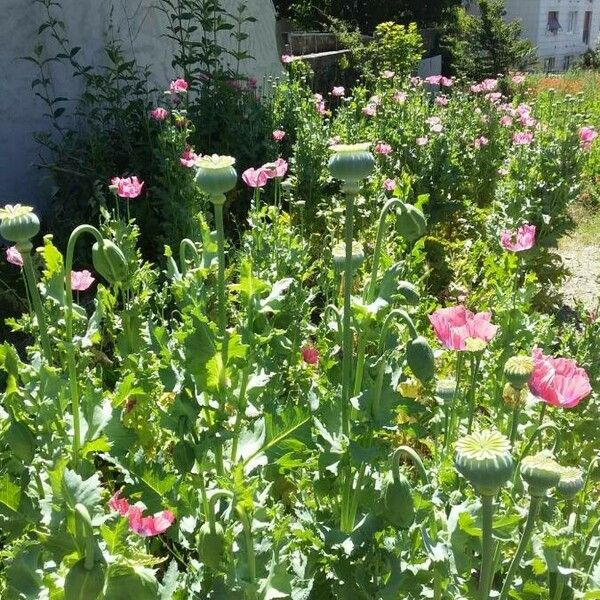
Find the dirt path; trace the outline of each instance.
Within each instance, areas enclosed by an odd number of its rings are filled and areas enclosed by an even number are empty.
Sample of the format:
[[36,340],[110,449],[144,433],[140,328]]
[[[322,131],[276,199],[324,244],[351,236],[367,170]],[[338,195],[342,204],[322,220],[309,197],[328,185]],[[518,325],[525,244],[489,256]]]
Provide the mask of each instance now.
[[600,294],[600,239],[598,245],[585,244],[580,245],[576,236],[558,250],[566,267],[571,273],[565,281],[562,289],[566,305],[574,306],[576,300],[582,301],[586,307],[591,308],[595,305]]

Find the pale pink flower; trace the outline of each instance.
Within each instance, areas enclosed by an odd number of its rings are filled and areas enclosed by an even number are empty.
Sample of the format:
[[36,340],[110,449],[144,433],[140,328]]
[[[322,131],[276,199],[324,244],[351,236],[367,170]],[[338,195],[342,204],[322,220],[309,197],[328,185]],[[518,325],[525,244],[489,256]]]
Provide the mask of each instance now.
[[195,153],[192,149],[188,147],[181,155],[180,160],[181,165],[187,168],[191,168],[196,166],[198,159],[201,157]]
[[504,115],[500,120],[500,124],[505,127],[509,127],[513,125],[513,118],[509,115]]
[[143,537],[147,537],[159,535],[165,532],[175,520],[174,514],[168,510],[161,511],[152,516],[143,516],[143,507],[135,505],[129,508],[128,516],[129,526],[132,531]]
[[529,131],[525,131],[523,132],[517,132],[513,134],[513,143],[516,145],[530,145],[533,140],[533,133]]
[[369,103],[369,104],[373,105],[376,107],[380,106],[382,103],[381,97],[378,95],[374,95],[370,98]]
[[537,120],[530,115],[528,114],[522,114],[519,119],[519,121],[523,126],[528,127],[533,127],[537,124]]
[[562,408],[574,408],[585,398],[591,394],[592,390],[589,378],[585,370],[577,365],[575,360],[544,355],[541,349],[535,347],[531,355],[534,361],[534,369],[529,382],[529,388],[533,394],[548,404]]
[[344,97],[345,93],[345,88],[342,86],[334,86],[332,90],[331,95],[335,97]]
[[508,175],[509,172],[507,168],[503,167],[500,167],[497,171],[500,176],[504,176]]
[[152,119],[156,121],[161,122],[167,119],[170,113],[167,109],[161,107],[157,107],[152,110],[150,114]]
[[333,146],[337,145],[341,143],[341,138],[338,136],[334,136],[330,138],[329,137],[328,144],[329,146]]
[[414,76],[410,78],[410,83],[415,87],[416,87],[422,84],[423,80],[418,76]]
[[321,102],[323,101],[323,97],[322,94],[318,93],[314,93],[313,98],[315,102]]
[[502,98],[502,94],[499,92],[490,92],[485,95],[485,99],[494,104],[498,103]]
[[524,103],[521,103],[515,110],[515,111],[519,116],[528,115],[532,112],[532,107]]
[[285,131],[279,129],[274,131],[273,130],[272,136],[275,141],[279,142],[283,140],[286,135]]
[[126,516],[131,508],[127,499],[121,497],[121,491],[119,490],[109,499],[108,504],[109,508],[118,513],[122,516]]
[[186,93],[188,90],[189,86],[188,82],[181,78],[177,78],[179,79],[173,80],[170,84],[169,89],[171,93],[175,94]]
[[585,126],[580,129],[578,133],[580,144],[581,150],[590,150],[594,141],[598,136],[598,132],[592,127]]
[[7,262],[15,266],[23,267],[24,263],[23,258],[16,246],[12,246],[6,249],[6,258]]
[[444,130],[444,126],[440,123],[436,123],[432,125],[431,126],[431,131],[434,133],[440,133]]
[[454,83],[453,79],[442,76],[440,82],[443,87],[452,87]]
[[405,103],[407,98],[407,94],[404,92],[398,90],[394,92],[392,99],[395,103],[399,104],[403,104]]
[[370,104],[366,106],[362,109],[363,116],[364,115],[368,117],[372,117],[376,115],[376,106],[372,104]]
[[441,119],[439,117],[435,116],[431,116],[426,119],[426,122],[430,127],[436,124],[440,124],[441,123]]
[[424,137],[418,137],[416,140],[417,147],[418,146],[422,146],[420,147],[427,145],[429,141],[429,138],[426,136],[422,136]]
[[286,175],[288,168],[288,163],[282,158],[278,158],[275,162],[271,163],[266,163],[259,169],[265,172],[268,179],[277,178],[282,178]]
[[426,77],[424,80],[425,83],[432,85],[440,85],[442,77],[442,75],[433,75]]
[[71,271],[71,286],[72,290],[80,292],[85,291],[90,288],[93,283],[95,279],[92,275],[89,270],[83,270],[81,271]]
[[260,167],[259,169],[250,168],[243,172],[242,179],[249,187],[254,188],[260,188],[264,187],[267,183],[269,177],[267,173],[264,168]]
[[434,101],[436,105],[441,106],[443,107],[448,105],[449,101],[448,97],[444,95],[440,95],[436,97]]
[[513,76],[512,76],[511,80],[515,85],[519,85],[525,82],[526,77],[522,74],[518,73]]
[[393,192],[396,187],[396,181],[390,178],[388,178],[383,182],[383,186],[386,191]]
[[314,365],[318,365],[320,356],[318,350],[315,346],[311,345],[305,345],[301,351],[303,359],[306,364]]
[[144,182],[139,180],[135,175],[134,177],[122,178],[116,177],[111,180],[111,189],[113,189],[119,197],[123,198],[132,199],[139,197],[143,190]]
[[390,79],[394,78],[395,74],[395,72],[390,70],[384,70],[382,74],[382,77],[386,79]]
[[489,144],[489,140],[488,138],[484,136],[480,136],[474,140],[474,146],[477,150],[478,149]]
[[483,312],[474,314],[463,306],[458,306],[438,309],[428,317],[439,340],[449,349],[463,351],[467,349],[467,340],[478,340],[488,343],[496,334],[498,327],[491,323],[491,313]]
[[534,246],[536,234],[536,226],[527,223],[522,225],[515,231],[504,230],[501,234],[500,240],[502,247],[509,251],[518,252],[528,250]]
[[383,142],[378,142],[375,147],[375,152],[378,154],[384,155],[386,156],[392,153],[392,149],[391,145],[388,144]]
[[293,63],[293,56],[285,54],[284,53],[281,57],[281,62],[284,64],[290,64],[292,61]]

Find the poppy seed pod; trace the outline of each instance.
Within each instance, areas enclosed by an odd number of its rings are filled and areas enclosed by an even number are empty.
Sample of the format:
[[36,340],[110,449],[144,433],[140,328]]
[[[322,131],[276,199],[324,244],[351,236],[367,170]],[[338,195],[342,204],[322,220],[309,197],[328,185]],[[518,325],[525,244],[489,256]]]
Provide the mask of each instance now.
[[582,471],[575,467],[562,467],[560,474],[560,479],[556,487],[559,494],[566,499],[572,499],[584,488],[584,479]]
[[399,529],[408,529],[413,524],[415,517],[415,512],[414,501],[410,484],[406,477],[401,472],[395,473],[392,479],[386,483],[383,493],[384,518],[389,521],[392,525]]
[[0,210],[0,233],[6,240],[16,243],[18,246],[22,244],[27,246],[30,240],[39,232],[40,226],[39,220],[32,207],[17,204],[15,205],[7,205]]
[[407,362],[416,377],[421,381],[426,382],[432,379],[435,373],[435,365],[433,352],[427,340],[422,335],[408,341],[406,352]]
[[198,549],[202,562],[212,569],[217,570],[222,562],[225,549],[225,531],[222,525],[217,521],[212,529],[209,522],[205,522],[200,528],[198,540]]
[[[346,246],[344,242],[339,242],[332,248],[332,253],[334,269],[339,272],[344,272],[345,260]],[[356,272],[363,262],[365,258],[363,245],[358,242],[352,242],[352,250],[351,269],[353,273]]]
[[372,154],[369,150],[370,143],[363,143],[362,144],[346,145],[335,145],[331,147],[333,154],[329,161],[329,169],[333,177],[345,181],[359,181],[368,177],[373,170],[375,165],[375,160]]
[[127,261],[123,253],[118,246],[108,239],[103,239],[101,243],[97,241],[92,248],[92,259],[95,270],[107,281],[112,284],[124,282],[128,276],[128,266]]
[[529,356],[520,355],[522,356],[514,356],[508,359],[504,367],[504,375],[513,388],[520,390],[527,384],[534,370],[534,360]]
[[527,456],[522,460],[520,470],[522,479],[528,484],[528,489],[531,496],[540,497],[545,496],[546,492],[557,485],[560,481],[562,468],[552,457],[548,451],[543,451],[531,456]]
[[457,441],[456,448],[455,467],[473,486],[478,493],[485,496],[494,496],[511,476],[513,469],[513,460],[510,450],[510,443],[507,437],[496,431],[484,430],[467,435]]
[[518,389],[514,387],[511,383],[506,383],[503,389],[503,399],[506,404],[512,408],[521,408],[525,405],[527,400],[528,392],[526,388],[522,389]]
[[237,173],[234,167],[235,159],[229,156],[220,156],[215,154],[211,156],[204,156],[197,161],[198,170],[196,176],[196,181],[201,190],[213,198],[217,198],[223,195],[235,187],[237,180]]
[[445,402],[449,402],[453,399],[456,392],[456,380],[451,378],[449,379],[444,379],[438,380],[435,394]]

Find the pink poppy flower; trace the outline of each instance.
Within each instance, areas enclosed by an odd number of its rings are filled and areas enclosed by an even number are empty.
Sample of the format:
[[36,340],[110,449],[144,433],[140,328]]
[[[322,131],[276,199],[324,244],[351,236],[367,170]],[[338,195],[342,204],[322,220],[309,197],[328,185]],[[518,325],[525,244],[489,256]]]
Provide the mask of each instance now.
[[523,132],[517,132],[513,134],[513,143],[516,145],[530,145],[533,140],[533,133],[528,131]]
[[572,408],[576,406],[592,392],[589,378],[585,370],[577,365],[576,361],[570,359],[545,356],[540,348],[534,348],[532,355],[534,362],[534,369],[529,383],[529,387],[532,393],[545,402],[554,406],[562,408]]
[[395,91],[392,98],[393,101],[398,104],[403,104],[405,103],[407,98],[407,94],[405,92],[401,91]]
[[532,111],[532,107],[524,103],[522,103],[515,109],[516,113],[520,116],[522,116],[525,114],[529,115]]
[[272,136],[274,140],[278,142],[282,141],[285,137],[286,134],[285,131],[279,129],[274,131],[273,130]]
[[318,114],[321,115],[325,115],[327,112],[326,108],[325,103],[324,101],[317,101],[315,105]]
[[89,270],[83,270],[81,271],[71,271],[71,286],[72,290],[80,292],[85,291],[90,288],[93,283],[95,279],[92,275]]
[[444,126],[440,123],[437,123],[431,126],[431,131],[434,133],[440,133],[444,130]]
[[380,106],[382,103],[381,97],[378,95],[373,95],[368,102],[376,107]]
[[333,97],[343,97],[345,94],[345,88],[342,86],[334,86],[331,93]]
[[376,115],[376,106],[372,104],[370,104],[366,106],[362,109],[363,116],[364,115],[368,117],[372,117]]
[[135,175],[134,177],[122,178],[116,177],[112,179],[110,188],[115,191],[118,196],[122,198],[133,199],[139,197],[143,190],[144,182],[139,180]]
[[174,80],[170,83],[169,89],[171,93],[176,94],[185,93],[188,91],[189,83],[183,79],[179,78]]
[[383,142],[378,142],[375,147],[375,152],[378,154],[387,156],[393,152],[391,145],[388,144]]
[[443,87],[452,87],[454,83],[453,79],[442,76],[440,82]]
[[16,246],[12,246],[6,249],[6,258],[7,262],[15,266],[22,267],[24,266],[23,258]]
[[268,179],[277,178],[282,178],[286,175],[288,168],[288,163],[282,158],[278,158],[275,162],[271,163],[267,163],[262,166],[260,170],[264,171]]
[[167,119],[170,113],[167,109],[161,107],[157,107],[152,110],[150,114],[152,119],[156,121],[161,122]]
[[303,360],[307,364],[314,365],[318,365],[320,356],[317,348],[311,345],[305,345],[301,351]]
[[201,157],[195,153],[192,149],[188,147],[181,155],[180,160],[181,165],[187,168],[191,168],[196,166],[198,159]]
[[537,124],[537,120],[530,115],[528,114],[524,114],[520,116],[519,121],[523,126],[528,127],[533,127]]
[[163,534],[175,520],[174,514],[168,510],[161,511],[152,516],[143,516],[144,507],[135,505],[129,508],[128,516],[129,526],[132,531],[143,537],[148,537]]
[[525,82],[525,76],[521,74],[517,73],[511,79],[511,80],[515,85],[519,85]]
[[410,78],[410,83],[415,87],[416,87],[422,84],[423,80],[418,76],[414,76]]
[[383,182],[383,186],[385,190],[391,192],[395,190],[396,186],[395,180],[388,178]]
[[485,95],[485,99],[494,104],[498,103],[502,98],[502,94],[498,92],[490,92]]
[[382,77],[385,79],[391,79],[395,77],[395,72],[390,70],[384,70],[382,74]]
[[284,53],[281,57],[281,62],[286,65],[291,63],[292,61],[293,63],[293,56],[285,54]]
[[122,516],[126,516],[131,508],[127,499],[121,497],[121,491],[119,490],[108,500],[108,505],[113,511],[117,512]]
[[448,105],[449,101],[448,97],[444,95],[440,95],[436,97],[434,101],[437,106],[441,106],[443,107]]
[[257,78],[252,76],[248,78],[246,84],[247,84],[247,88],[252,90],[256,89],[258,82]]
[[425,146],[429,142],[429,138],[426,136],[422,136],[424,137],[418,137],[416,140],[417,147],[418,146]]
[[242,175],[242,179],[249,187],[254,188],[261,188],[265,186],[269,178],[267,172],[261,167],[257,169],[251,168],[247,169]]
[[426,77],[424,80],[425,83],[432,85],[440,85],[442,77],[442,75],[433,75]]
[[495,336],[498,327],[491,323],[491,313],[483,312],[474,314],[463,306],[458,306],[438,309],[428,317],[439,340],[449,349],[463,351],[467,349],[467,340],[477,340],[487,343]]
[[505,127],[509,127],[513,125],[513,119],[512,117],[508,115],[504,115],[500,120],[500,124]]
[[515,233],[505,229],[501,234],[500,242],[504,249],[514,252],[519,252],[531,249],[535,245],[536,225],[524,224],[519,227]]
[[488,138],[484,136],[480,136],[474,140],[474,147],[477,149],[481,148],[482,146],[486,146],[490,143]]
[[338,136],[334,136],[330,138],[329,137],[328,144],[329,146],[333,146],[337,145],[341,143],[341,138]]
[[586,151],[591,149],[592,144],[598,136],[598,132],[592,127],[585,126],[580,129],[578,133],[580,144],[581,149]]

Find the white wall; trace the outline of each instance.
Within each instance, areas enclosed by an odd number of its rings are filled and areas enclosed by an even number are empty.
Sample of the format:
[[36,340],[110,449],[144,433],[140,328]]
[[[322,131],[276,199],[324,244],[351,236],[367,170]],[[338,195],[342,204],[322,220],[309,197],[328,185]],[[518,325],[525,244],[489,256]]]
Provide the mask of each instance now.
[[[34,65],[18,58],[32,54],[39,25],[43,20],[43,8],[31,0],[0,0],[0,204],[19,202],[31,203],[40,206],[48,192],[48,181],[42,181],[43,173],[31,165],[37,162],[37,147],[33,139],[34,132],[47,130],[48,122],[43,116],[44,106],[34,95],[30,82],[38,76]],[[82,51],[78,58],[83,64],[97,64],[102,58],[105,31],[111,4],[115,4],[114,23],[120,30],[120,36],[141,65],[151,65],[154,82],[163,87],[176,75],[171,68],[172,46],[160,35],[164,31],[165,17],[154,8],[155,0],[62,0],[64,19],[72,46],[82,46]],[[246,26],[251,34],[248,51],[257,59],[245,63],[245,71],[260,78],[264,75],[279,74],[281,70],[275,35],[275,15],[272,0],[248,0],[249,11],[259,20]],[[52,77],[57,95],[76,98],[80,91],[80,82],[58,68]],[[233,11],[238,4],[238,0],[223,0],[224,7]]]

